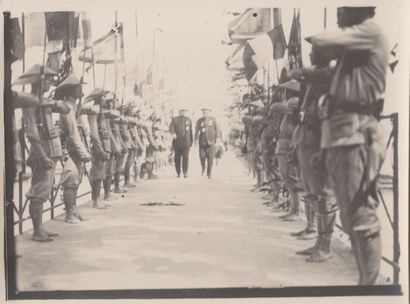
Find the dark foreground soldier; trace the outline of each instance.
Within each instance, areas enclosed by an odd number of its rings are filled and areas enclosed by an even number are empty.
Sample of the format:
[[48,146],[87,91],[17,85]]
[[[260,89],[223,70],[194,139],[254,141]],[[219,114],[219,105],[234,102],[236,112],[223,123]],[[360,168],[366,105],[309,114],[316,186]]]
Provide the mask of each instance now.
[[189,162],[189,152],[193,142],[192,122],[190,118],[186,116],[187,112],[187,109],[179,109],[179,116],[173,118],[169,127],[169,131],[173,138],[172,145],[174,152],[174,160],[177,177],[180,177],[181,171],[181,159],[182,161],[182,169],[184,177],[187,178]]
[[377,178],[383,155],[384,148],[382,144],[377,118],[381,111],[382,97],[385,90],[385,79],[389,53],[386,40],[379,28],[372,19],[375,12],[373,7],[343,7],[338,9],[338,25],[345,30],[334,33],[326,33],[315,36],[310,39],[313,45],[321,50],[337,57],[337,64],[330,88],[329,98],[321,103],[321,111],[325,119],[322,124],[322,134],[321,145],[326,154],[326,165],[329,172],[333,188],[340,210],[341,220],[345,231],[349,234],[360,275],[359,280],[359,285],[371,285],[376,283],[379,271],[381,258],[380,224],[377,214],[378,201],[377,196]]
[[26,126],[26,133],[30,143],[30,151],[27,161],[27,165],[31,167],[32,173],[31,186],[26,195],[30,202],[29,207],[29,211],[32,221],[34,230],[32,240],[42,242],[53,241],[52,237],[57,236],[55,233],[49,232],[44,229],[42,221],[43,211],[43,205],[49,198],[52,189],[57,161],[63,157],[62,151],[59,128],[53,124],[52,113],[57,113],[68,114],[70,110],[64,102],[58,101],[43,100],[43,94],[49,90],[50,86],[50,79],[57,74],[52,70],[48,68],[44,68],[39,65],[36,65],[19,77],[13,85],[20,85],[31,84],[31,94],[39,98],[40,102],[39,106],[26,108],[22,109],[24,119]]
[[[63,189],[63,200],[65,207],[66,214],[65,217],[65,222],[73,224],[77,222],[75,215],[77,215],[75,208],[76,204],[78,188],[81,183],[85,167],[85,163],[91,161],[91,157],[86,147],[82,141],[80,135],[77,125],[77,109],[76,100],[82,97],[81,81],[73,76],[69,76],[66,80],[61,83],[56,89],[55,94],[55,99],[64,100],[70,109],[69,114],[60,114],[60,124],[65,140],[65,145],[68,155],[68,159],[65,163],[60,182]],[[83,219],[80,215],[78,219]]]
[[331,68],[329,67],[330,59],[324,54],[313,48],[310,56],[313,67],[296,69],[290,71],[289,76],[295,79],[303,81],[305,88],[299,111],[298,124],[293,134],[293,143],[297,148],[297,156],[303,179],[306,194],[305,199],[305,209],[307,221],[307,225],[305,229],[292,235],[303,239],[315,233],[314,221],[316,216],[317,230],[318,233],[315,245],[299,252],[296,254],[309,255],[308,262],[323,262],[331,257],[330,244],[336,217],[337,204],[332,191],[329,176],[324,168],[314,168],[312,161],[317,154],[320,153],[321,122],[319,117],[318,100],[324,94],[328,93],[332,74]]
[[202,176],[204,173],[206,168],[208,178],[212,178],[212,170],[213,162],[215,151],[215,146],[216,142],[219,138],[220,132],[215,118],[211,117],[210,114],[211,110],[207,108],[202,108],[203,116],[197,121],[195,135],[195,142],[198,142],[199,146],[199,153],[202,170]]

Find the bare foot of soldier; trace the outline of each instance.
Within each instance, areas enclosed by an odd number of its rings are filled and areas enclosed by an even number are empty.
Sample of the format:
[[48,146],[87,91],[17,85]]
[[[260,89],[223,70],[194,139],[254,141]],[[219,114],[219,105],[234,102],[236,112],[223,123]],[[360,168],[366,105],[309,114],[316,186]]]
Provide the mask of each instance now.
[[96,209],[107,209],[107,206],[103,204],[99,201],[94,201],[92,207]]
[[79,220],[80,221],[87,221],[90,219],[85,218],[79,211],[75,210],[73,213],[73,216]]
[[306,228],[300,231],[296,232],[292,232],[291,235],[291,236],[295,237],[299,237],[297,238],[300,239],[300,237],[311,234],[315,234],[317,230],[307,227]]
[[129,182],[129,183],[124,184],[124,187],[127,188],[135,188],[136,186],[136,185]]
[[55,237],[59,236],[59,234],[54,232],[46,231],[48,230],[43,229],[43,232],[49,237]]
[[284,221],[290,222],[299,221],[301,220],[300,216],[296,213],[293,213],[288,216],[282,219]]
[[306,260],[307,262],[316,263],[324,262],[332,257],[332,253],[319,250],[315,250]]
[[316,250],[317,252],[317,248],[316,243],[315,245],[304,250],[298,251],[295,253],[298,255],[312,255]]
[[33,241],[42,242],[50,242],[54,240],[45,233],[46,232],[40,232],[42,233],[34,234],[33,234],[31,238]]
[[126,193],[128,192],[124,189],[118,188],[114,190],[114,193],[121,194]]
[[73,216],[75,215],[70,215],[72,216],[66,216],[65,218],[65,222],[67,223],[74,224],[78,224],[79,222],[77,218],[75,217]]

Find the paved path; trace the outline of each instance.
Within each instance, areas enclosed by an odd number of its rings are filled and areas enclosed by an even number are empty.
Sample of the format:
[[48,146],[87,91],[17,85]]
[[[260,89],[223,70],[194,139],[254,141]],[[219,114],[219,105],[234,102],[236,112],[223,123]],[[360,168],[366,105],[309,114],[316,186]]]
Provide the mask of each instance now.
[[[332,259],[324,264],[311,264],[293,253],[310,245],[313,241],[300,241],[290,237],[290,232],[303,228],[305,222],[285,223],[278,219],[279,214],[262,204],[262,194],[249,192],[253,182],[249,177],[243,164],[230,153],[226,153],[214,173],[214,178],[210,180],[198,174],[197,151],[191,151],[191,176],[187,179],[176,179],[171,166],[161,170],[159,180],[141,182],[121,199],[112,202],[112,206],[106,210],[94,210],[88,202],[80,208],[90,221],[75,225],[65,224],[61,216],[46,223],[47,229],[61,233],[53,242],[41,244],[29,241],[30,233],[17,237],[17,253],[22,255],[17,261],[19,290],[66,290],[99,289],[202,288],[211,287],[270,287],[356,284],[356,275],[353,257],[339,242],[333,242],[335,253]],[[170,203],[177,204],[172,206],[148,206],[149,202]]]

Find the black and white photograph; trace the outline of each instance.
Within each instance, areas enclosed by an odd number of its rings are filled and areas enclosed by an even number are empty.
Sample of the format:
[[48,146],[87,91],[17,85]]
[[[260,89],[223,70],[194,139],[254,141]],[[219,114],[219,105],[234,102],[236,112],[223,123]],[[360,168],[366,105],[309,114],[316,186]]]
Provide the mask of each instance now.
[[3,177],[4,201],[3,280],[4,302],[71,300],[75,303],[103,300],[156,301],[225,301],[276,303],[344,303],[360,299],[361,303],[405,303],[408,298],[409,46],[408,3],[400,0],[379,2],[313,1],[190,1],[184,0],[94,1],[22,1],[2,3],[4,64],[3,83]]

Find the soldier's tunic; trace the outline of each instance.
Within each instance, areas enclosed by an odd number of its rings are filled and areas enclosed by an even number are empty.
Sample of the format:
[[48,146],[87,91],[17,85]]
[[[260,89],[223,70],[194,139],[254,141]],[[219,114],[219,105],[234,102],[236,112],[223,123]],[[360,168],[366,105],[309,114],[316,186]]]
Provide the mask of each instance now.
[[68,153],[69,157],[65,164],[61,179],[61,184],[63,188],[76,188],[80,185],[85,167],[84,160],[90,159],[90,155],[85,146],[81,138],[78,128],[76,118],[77,107],[74,100],[66,102],[70,110],[69,114],[60,114],[60,126],[65,139],[65,146]]
[[[31,186],[26,195],[28,200],[43,203],[48,200],[51,192],[54,178],[56,165],[57,161],[63,156],[61,144],[59,127],[53,124],[52,113],[56,113],[67,114],[70,110],[64,102],[56,101],[55,107],[37,108],[35,107],[22,109],[23,117],[26,127],[26,134],[30,144],[30,148],[29,155],[27,159],[27,165],[30,166],[32,171]],[[45,158],[51,159],[54,163],[51,169],[45,168],[42,162]],[[43,126],[38,125],[38,115],[42,115]]]

